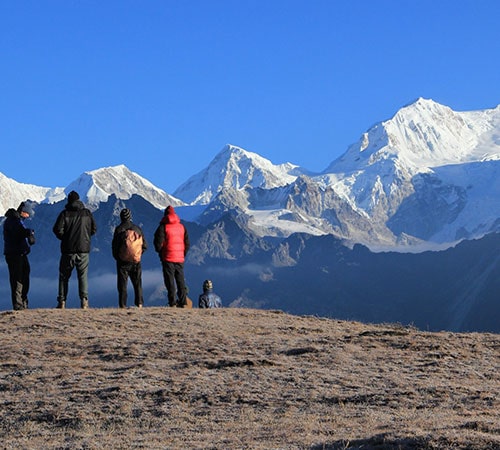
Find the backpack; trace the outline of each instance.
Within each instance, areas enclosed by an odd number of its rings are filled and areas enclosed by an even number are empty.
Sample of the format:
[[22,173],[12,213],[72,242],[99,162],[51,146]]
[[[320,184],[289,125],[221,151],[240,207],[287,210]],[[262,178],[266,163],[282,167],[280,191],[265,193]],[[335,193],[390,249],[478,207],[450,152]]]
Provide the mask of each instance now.
[[141,261],[143,242],[143,238],[139,233],[132,229],[129,229],[123,232],[124,235],[122,244],[119,253],[119,259],[125,262],[135,263],[139,263]]

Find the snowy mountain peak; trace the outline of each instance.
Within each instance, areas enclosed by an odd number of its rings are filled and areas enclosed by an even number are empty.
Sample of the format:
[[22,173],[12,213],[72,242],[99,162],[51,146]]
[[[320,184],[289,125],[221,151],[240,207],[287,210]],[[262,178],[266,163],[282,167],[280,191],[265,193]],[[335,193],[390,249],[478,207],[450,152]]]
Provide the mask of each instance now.
[[326,169],[324,173],[344,173],[362,169],[382,161],[396,161],[410,173],[426,172],[432,167],[491,159],[498,159],[500,152],[500,143],[497,132],[500,125],[499,108],[481,111],[457,112],[448,107],[427,99],[420,98],[414,102],[400,109],[391,119],[377,124],[364,133],[358,142],[349,147],[346,153],[336,160]]
[[175,196],[191,204],[207,204],[224,188],[230,187],[235,189],[254,188],[261,187],[267,189],[286,185],[294,181],[300,171],[298,166],[288,163],[277,165],[255,153],[250,152],[238,147],[227,144],[214,158],[207,168],[190,178],[174,192]]
[[2,195],[0,197],[0,215],[4,215],[8,208],[16,208],[23,201],[30,200],[36,202],[41,202],[46,201],[51,202],[60,200],[64,195],[63,188],[56,188],[42,187],[30,184],[20,183],[0,173],[0,191]]
[[73,190],[79,193],[82,199],[91,206],[95,207],[101,202],[105,202],[113,194],[120,199],[128,199],[135,194],[144,198],[156,207],[161,209],[169,205],[179,206],[184,203],[171,196],[155,186],[150,182],[136,173],[131,171],[124,165],[117,165],[117,166],[102,168],[85,172],[65,189],[66,194]]

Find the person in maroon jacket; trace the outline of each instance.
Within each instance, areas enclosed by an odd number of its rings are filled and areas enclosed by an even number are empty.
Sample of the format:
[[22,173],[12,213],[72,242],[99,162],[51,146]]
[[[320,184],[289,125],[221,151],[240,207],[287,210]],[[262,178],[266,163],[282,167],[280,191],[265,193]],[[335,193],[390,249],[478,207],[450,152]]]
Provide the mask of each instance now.
[[156,251],[159,255],[162,265],[164,281],[168,297],[168,303],[171,307],[175,306],[182,307],[186,306],[186,300],[187,292],[184,274],[184,265],[185,257],[190,246],[187,230],[181,222],[179,217],[175,212],[173,206],[168,206],[165,210],[164,216],[155,232],[154,239],[154,246]]

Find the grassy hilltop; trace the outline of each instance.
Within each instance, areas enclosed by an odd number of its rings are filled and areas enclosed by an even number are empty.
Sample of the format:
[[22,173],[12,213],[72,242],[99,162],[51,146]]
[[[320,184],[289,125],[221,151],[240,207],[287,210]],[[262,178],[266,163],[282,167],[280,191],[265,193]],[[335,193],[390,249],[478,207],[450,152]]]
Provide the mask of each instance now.
[[190,310],[159,308],[142,309],[36,310],[0,313],[0,383],[1,403],[0,440],[2,449],[302,449],[500,449],[500,335],[488,334],[427,333],[394,325],[372,325],[250,309]]

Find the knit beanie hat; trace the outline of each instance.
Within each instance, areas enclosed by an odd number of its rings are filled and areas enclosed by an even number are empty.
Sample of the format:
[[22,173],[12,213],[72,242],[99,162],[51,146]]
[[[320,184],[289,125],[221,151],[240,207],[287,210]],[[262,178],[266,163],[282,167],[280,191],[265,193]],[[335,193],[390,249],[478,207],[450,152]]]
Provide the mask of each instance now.
[[31,216],[33,212],[33,211],[30,205],[26,202],[21,202],[17,209],[17,211],[20,215],[23,212],[28,214]]
[[132,214],[130,210],[126,208],[124,208],[120,213],[120,217],[123,222],[131,221],[132,219]]
[[79,194],[75,191],[71,191],[68,196],[68,203],[70,203],[70,204],[80,199]]

